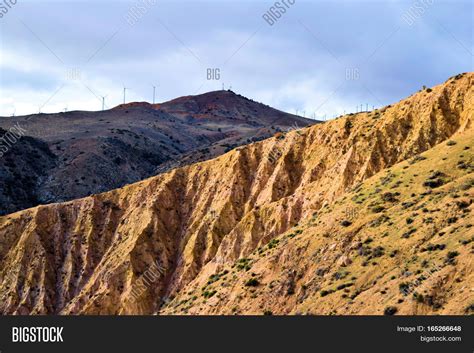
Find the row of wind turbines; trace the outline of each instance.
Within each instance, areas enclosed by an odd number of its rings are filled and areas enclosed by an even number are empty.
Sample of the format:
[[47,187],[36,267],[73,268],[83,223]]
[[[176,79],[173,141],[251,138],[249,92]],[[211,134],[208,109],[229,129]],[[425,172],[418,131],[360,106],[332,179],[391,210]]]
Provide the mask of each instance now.
[[[365,110],[363,110],[363,104],[357,105],[356,108],[356,113],[363,112],[369,112],[369,105],[367,102],[365,105]],[[126,104],[126,97],[127,91],[132,88],[123,85],[123,104]],[[103,96],[99,95],[100,96],[96,96],[101,99],[102,105],[102,111],[104,111],[106,107],[105,101],[108,95]],[[153,104],[156,104],[156,91],[157,85],[150,85],[153,89]],[[314,120],[318,119],[315,111],[311,116]],[[41,109],[44,105],[38,107],[38,114],[42,114]],[[325,122],[327,119],[327,114],[321,117]],[[302,112],[303,117],[306,117],[306,112],[304,109]],[[16,107],[11,116],[14,117],[16,113]],[[299,109],[295,109],[295,115],[298,115]],[[67,105],[64,109],[64,113],[68,111]],[[333,118],[335,118],[339,115],[335,114],[334,113]],[[372,110],[374,110],[376,106],[372,105]],[[225,87],[223,83],[222,90],[225,90]],[[346,115],[345,109],[342,116]],[[231,91],[232,86],[228,87]]]
[[[100,96],[96,96],[101,99],[102,105],[102,111],[104,111],[106,107],[105,99],[109,96],[107,95],[103,96],[99,95]],[[123,104],[127,103],[126,102],[126,96],[127,90],[131,90],[130,89],[129,87],[123,86]],[[153,104],[157,103],[156,102],[156,88],[159,86],[153,85],[152,84],[153,92]],[[44,106],[44,104],[40,106],[38,106],[38,114],[42,114],[41,110]],[[16,108],[14,108],[14,110],[11,116],[11,117],[15,117],[16,112]],[[63,112],[67,112],[68,110],[68,106],[66,106],[63,111]]]
[[[363,105],[364,104],[357,105],[356,108],[356,113],[367,112],[369,111],[369,105],[370,104],[366,103],[365,111]],[[342,115],[333,114],[333,118],[337,118],[338,116],[342,116],[346,115],[346,111],[345,109]],[[316,114],[316,112],[314,112],[311,116],[311,118],[315,120],[318,118]],[[327,119],[327,114],[326,114],[320,118],[323,120],[326,121]],[[306,111],[304,110],[301,112],[303,117],[306,117]],[[298,115],[299,111],[299,109],[295,109],[295,115]],[[373,104],[372,106],[372,110],[375,110],[375,106]]]
[[[123,104],[126,104],[126,96],[127,90],[130,90],[130,88],[124,85],[123,88]],[[158,86],[152,85],[153,91],[153,104],[157,103],[156,102],[156,87]],[[106,110],[105,109],[105,98],[106,98],[109,96],[107,95],[103,96],[99,96],[102,100],[102,111]]]

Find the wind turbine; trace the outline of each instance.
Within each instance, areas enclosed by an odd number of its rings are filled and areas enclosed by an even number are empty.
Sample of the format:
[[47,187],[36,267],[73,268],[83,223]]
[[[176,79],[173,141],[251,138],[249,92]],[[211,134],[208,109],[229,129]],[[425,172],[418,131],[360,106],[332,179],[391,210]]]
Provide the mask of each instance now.
[[130,89],[124,86],[123,89],[123,104],[125,104],[126,100],[126,90],[128,89]]
[[108,95],[104,96],[100,96],[102,99],[102,111],[106,110],[105,109],[105,99]]
[[16,109],[15,107],[12,115],[12,117],[15,117]]
[[156,91],[156,87],[158,86],[152,85],[153,89],[153,104],[155,104]]

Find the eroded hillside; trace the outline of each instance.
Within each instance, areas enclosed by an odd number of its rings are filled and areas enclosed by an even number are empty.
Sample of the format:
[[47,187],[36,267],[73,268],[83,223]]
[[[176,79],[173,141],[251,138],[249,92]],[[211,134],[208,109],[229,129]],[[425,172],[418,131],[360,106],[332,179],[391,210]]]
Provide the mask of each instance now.
[[[468,266],[472,229],[469,225],[472,197],[472,152],[474,105],[474,73],[453,77],[442,85],[418,93],[392,106],[379,110],[347,116],[322,124],[284,134],[234,150],[216,159],[181,168],[117,190],[65,203],[37,207],[0,218],[1,312],[6,313],[116,314],[185,313],[321,313],[382,313],[384,305],[394,305],[402,313],[438,311],[453,313],[463,313],[468,303],[456,291],[472,284],[472,273]],[[426,295],[413,306],[408,293],[401,303],[393,304],[403,275],[409,283],[420,268],[417,257],[430,263],[426,267],[447,263],[438,273],[445,274],[456,283]],[[151,266],[159,266],[159,275],[143,284]],[[418,254],[411,252],[439,243],[446,246]],[[340,214],[356,208],[357,218],[347,219]],[[371,296],[385,291],[377,303]],[[428,212],[415,208],[424,203]],[[447,227],[443,221],[456,218]],[[452,237],[446,233],[455,227]],[[408,235],[399,234],[405,227]],[[416,203],[404,209],[412,201]]]
[[257,249],[234,262],[211,263],[162,310],[163,314],[365,314],[371,315],[388,314],[416,315],[431,314],[471,314],[474,310],[473,272],[474,234],[472,211],[474,195],[474,135],[465,133],[422,154],[389,168],[360,184],[333,204],[324,207],[309,218],[266,244],[261,243]]

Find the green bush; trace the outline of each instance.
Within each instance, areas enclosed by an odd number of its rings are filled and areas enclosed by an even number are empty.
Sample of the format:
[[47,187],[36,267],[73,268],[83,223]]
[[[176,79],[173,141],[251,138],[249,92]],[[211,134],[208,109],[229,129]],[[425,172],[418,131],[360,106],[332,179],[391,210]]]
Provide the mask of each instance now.
[[333,290],[322,290],[320,293],[321,297],[324,297],[334,292]]
[[379,213],[385,210],[385,208],[383,206],[379,205],[377,206],[375,206],[370,210],[374,213]]
[[207,299],[210,298],[216,294],[218,292],[215,290],[206,291],[208,290],[204,291],[202,295],[203,295],[203,297]]
[[245,284],[245,286],[254,287],[258,286],[260,283],[257,279],[253,278],[249,279]]

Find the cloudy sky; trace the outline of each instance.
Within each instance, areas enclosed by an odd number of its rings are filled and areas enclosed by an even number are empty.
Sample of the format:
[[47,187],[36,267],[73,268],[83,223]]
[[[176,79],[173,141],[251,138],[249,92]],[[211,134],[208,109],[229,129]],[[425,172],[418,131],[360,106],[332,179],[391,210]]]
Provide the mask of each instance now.
[[[107,108],[123,102],[123,86],[128,87],[126,101],[152,101],[155,85],[157,103],[180,96],[202,93],[231,86],[238,93],[286,111],[317,118],[354,111],[360,104],[379,107],[397,101],[426,86],[435,85],[460,72],[473,71],[473,5],[471,0],[366,1],[354,0],[319,1],[284,0],[286,12],[272,26],[262,17],[276,1],[238,0],[200,1],[170,1],[150,0],[122,1],[99,0],[89,1],[36,1],[18,0],[0,19],[1,42],[0,75],[0,116],[71,110],[101,110],[104,95]],[[219,69],[221,79],[207,80],[208,69]]]

